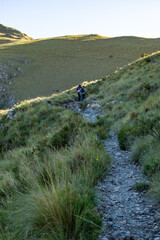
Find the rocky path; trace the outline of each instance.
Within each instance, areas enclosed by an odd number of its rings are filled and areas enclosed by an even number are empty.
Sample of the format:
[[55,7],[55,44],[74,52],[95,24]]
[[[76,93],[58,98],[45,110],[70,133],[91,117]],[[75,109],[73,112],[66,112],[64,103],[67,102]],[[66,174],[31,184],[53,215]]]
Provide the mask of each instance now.
[[158,217],[157,213],[158,211],[158,207],[154,206],[151,200],[147,196],[145,192],[138,193],[134,188],[134,186],[136,181],[140,182],[145,180],[140,166],[136,166],[129,161],[129,153],[126,151],[122,151],[119,147],[116,133],[110,133],[110,137],[105,141],[105,147],[108,153],[111,157],[112,161],[108,175],[102,182],[100,182],[98,187],[100,190],[99,196],[100,202],[99,210],[103,213],[103,229],[101,235],[99,239],[104,240],[120,240],[124,239],[137,240],[160,240],[160,229],[158,225]]
[[75,101],[76,102],[72,102],[64,104],[62,105],[69,109],[73,110],[81,114],[88,120],[92,122],[95,122],[97,120],[97,116],[102,116],[104,113],[101,109],[99,104],[96,102],[91,103],[93,104],[87,104],[87,106],[84,110],[80,108],[80,103]]
[[[103,228],[98,240],[160,240],[160,230],[158,216],[158,206],[155,206],[151,200],[147,196],[146,192],[137,192],[134,188],[136,180],[138,182],[146,180],[142,173],[141,167],[137,166],[130,162],[129,157],[129,152],[120,150],[118,142],[116,133],[111,132],[109,137],[104,143],[106,149],[108,153],[112,158],[112,162],[110,166],[109,172],[107,176],[104,180],[100,182],[98,186],[99,194],[99,205],[98,210],[103,213]],[[96,121],[96,116],[101,114],[99,106],[95,103],[90,106],[83,111],[79,108],[79,103],[70,103],[67,107],[78,112],[82,114],[89,120],[93,122]]]

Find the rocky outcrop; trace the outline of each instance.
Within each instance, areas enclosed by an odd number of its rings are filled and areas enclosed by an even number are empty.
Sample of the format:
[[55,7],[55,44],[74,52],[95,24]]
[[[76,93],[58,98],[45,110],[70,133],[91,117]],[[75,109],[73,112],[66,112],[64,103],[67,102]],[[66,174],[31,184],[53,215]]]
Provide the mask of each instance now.
[[13,106],[15,102],[15,98],[10,92],[10,88],[12,84],[13,86],[13,82],[12,77],[15,77],[13,76],[15,75],[11,76],[9,73],[8,66],[5,64],[0,63],[0,109],[2,109],[9,108]]
[[15,59],[8,60],[8,63],[6,64],[0,63],[0,109],[5,109],[13,107],[13,105],[17,102],[18,98],[17,93],[16,95],[16,90],[13,91],[13,87],[15,83],[16,79],[16,78],[19,74],[23,75],[24,73],[24,71],[22,67],[22,64],[28,64],[32,62],[25,57],[23,56],[19,56]]

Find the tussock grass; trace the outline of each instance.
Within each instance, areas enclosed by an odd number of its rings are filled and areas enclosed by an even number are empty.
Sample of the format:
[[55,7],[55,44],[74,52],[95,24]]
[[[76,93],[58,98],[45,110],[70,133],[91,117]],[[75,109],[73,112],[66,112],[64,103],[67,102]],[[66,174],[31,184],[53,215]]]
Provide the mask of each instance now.
[[151,183],[151,187],[150,192],[154,199],[155,200],[159,202],[160,204],[160,183],[159,185],[160,179],[160,175],[158,172],[152,179]]
[[[158,72],[160,61],[160,52],[139,59],[133,63],[100,80],[87,85],[88,92],[90,101],[96,101],[102,106],[102,110],[106,111],[106,115],[98,118],[96,123],[90,123],[76,113],[64,108],[63,104],[74,100],[75,94],[75,88],[71,89],[60,94],[55,94],[50,97],[44,97],[26,101],[19,103],[11,109],[12,115],[11,120],[8,116],[8,110],[1,111],[0,124],[0,142],[1,156],[0,169],[1,189],[0,193],[1,199],[1,207],[0,222],[1,226],[0,235],[2,239],[63,239],[81,239],[96,239],[101,227],[101,218],[96,208],[96,195],[94,188],[98,181],[104,177],[107,171],[109,160],[101,142],[107,135],[109,129],[118,131],[120,146],[125,149],[131,149],[131,158],[134,162],[142,164],[144,172],[149,179],[150,193],[159,201],[160,197],[159,184],[158,186],[160,165],[159,160],[160,153],[159,148],[160,135],[159,130],[159,99],[159,80]],[[140,182],[139,189],[146,187]],[[67,43],[75,40],[66,40],[62,39],[61,42],[66,41]],[[44,43],[40,41],[37,46]]]
[[135,185],[135,189],[140,192],[149,190],[149,186],[150,188],[149,183],[145,182],[136,182]]
[[145,55],[140,58],[131,64],[128,65],[103,79],[99,88],[99,92],[97,97],[98,103],[102,105],[107,114],[103,117],[107,120],[105,122],[110,122],[111,129],[117,131],[120,147],[123,149],[131,149],[131,160],[143,166],[144,173],[153,184],[150,185],[150,194],[156,194],[156,198],[159,202],[160,196],[160,192],[158,186],[158,177],[153,176],[159,176],[160,165],[159,160],[159,145],[160,135],[159,126],[160,119],[159,108],[160,99],[159,90],[160,80],[158,72],[160,64],[160,52],[155,53],[150,55]]
[[1,229],[0,232],[2,239],[53,239],[96,239],[101,228],[101,217],[96,208],[96,195],[94,187],[98,181],[106,175],[109,162],[109,158],[97,134],[97,128],[91,125],[81,116],[60,106],[64,102],[70,101],[71,93],[63,93],[63,94],[49,98],[32,101],[26,101],[16,106],[12,110],[15,114],[12,119],[7,118],[4,112],[1,118],[1,124],[3,123],[1,130],[1,160],[0,164],[1,192],[0,190],[2,211],[0,218]]

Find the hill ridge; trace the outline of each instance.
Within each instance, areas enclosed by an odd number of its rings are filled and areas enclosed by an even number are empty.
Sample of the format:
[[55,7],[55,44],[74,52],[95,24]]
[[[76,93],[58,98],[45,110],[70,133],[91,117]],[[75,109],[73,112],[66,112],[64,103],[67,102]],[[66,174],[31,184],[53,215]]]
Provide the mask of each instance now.
[[[7,91],[11,92],[15,95],[17,100],[21,100],[28,99],[40,96],[49,96],[54,93],[68,89],[82,81],[91,81],[95,79],[99,79],[109,74],[140,57],[143,54],[150,54],[159,50],[160,40],[154,39],[156,40],[123,37],[121,38],[112,38],[102,37],[96,34],[92,34],[88,35],[80,35],[68,37],[33,40],[15,40],[11,42],[11,38],[7,38],[10,43],[0,44],[0,63],[6,65],[11,84],[9,86],[5,86],[5,81],[1,77],[3,88]],[[0,92],[0,99],[4,98],[4,92]],[[17,61],[19,58],[28,60],[26,61]],[[12,78],[12,76],[16,76],[16,78]]]
[[25,34],[14,28],[8,27],[4,25],[0,24],[0,44],[8,43],[16,41],[25,40],[33,40],[33,39]]

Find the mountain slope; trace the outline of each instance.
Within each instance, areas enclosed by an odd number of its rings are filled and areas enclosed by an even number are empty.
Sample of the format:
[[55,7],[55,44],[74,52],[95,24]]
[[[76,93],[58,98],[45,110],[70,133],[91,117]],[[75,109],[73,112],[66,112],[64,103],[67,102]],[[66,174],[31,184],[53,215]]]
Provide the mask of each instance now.
[[26,34],[22,33],[19,31],[13,28],[7,27],[1,24],[0,25],[0,44],[9,43],[22,40],[24,41],[27,40],[32,40],[32,38],[27,36]]
[[[119,68],[133,61],[138,58],[144,53],[150,54],[151,53],[159,50],[160,43],[160,39],[146,39],[134,37],[105,38],[98,35],[86,35],[82,36],[69,36],[50,39],[44,39],[28,41],[24,44],[10,46],[5,44],[0,44],[0,62],[8,66],[8,73],[12,76],[16,73],[17,77],[12,79],[13,83],[7,88],[12,90],[13,94],[15,93],[17,99],[22,100],[40,96],[48,96],[59,91],[65,90],[74,86],[80,82],[86,81],[90,81],[95,79],[99,79],[106,75],[110,74]],[[20,57],[25,58],[29,64],[25,64],[16,61]],[[19,67],[23,71],[16,71]]]
[[131,151],[130,157],[132,161],[141,165],[142,165],[144,173],[150,180],[149,186],[150,188],[150,192],[154,197],[154,199],[160,202],[160,189],[159,185],[160,175],[160,152],[159,148],[160,140],[160,81],[159,71],[160,63],[160,51],[149,56],[143,58],[127,66],[107,77],[102,81],[96,96],[98,102],[106,112],[106,115],[101,120],[105,126],[111,126],[111,129],[118,132],[118,138],[121,149],[126,149]]
[[[83,117],[73,111],[68,110],[64,107],[67,103],[74,104],[75,94],[75,89],[71,89],[63,93],[44,98],[39,98],[23,102],[10,110],[1,111],[0,128],[1,167],[0,171],[1,181],[1,211],[0,220],[1,228],[0,232],[2,239],[21,239],[25,238],[32,240],[36,238],[41,239],[96,239],[101,227],[100,215],[97,211],[95,198],[94,187],[98,180],[104,176],[108,167],[109,159],[104,150],[101,140],[106,138],[107,134],[110,130],[117,131],[121,149],[131,149],[131,160],[141,165],[149,181],[147,187],[154,198],[160,201],[160,190],[159,186],[160,172],[160,151],[159,145],[160,137],[159,128],[160,116],[159,112],[160,108],[160,79],[159,75],[160,61],[160,52],[143,58],[98,81],[87,85],[88,99],[80,104],[81,108],[101,114],[94,123],[86,121]],[[139,183],[142,189],[145,183]]]

